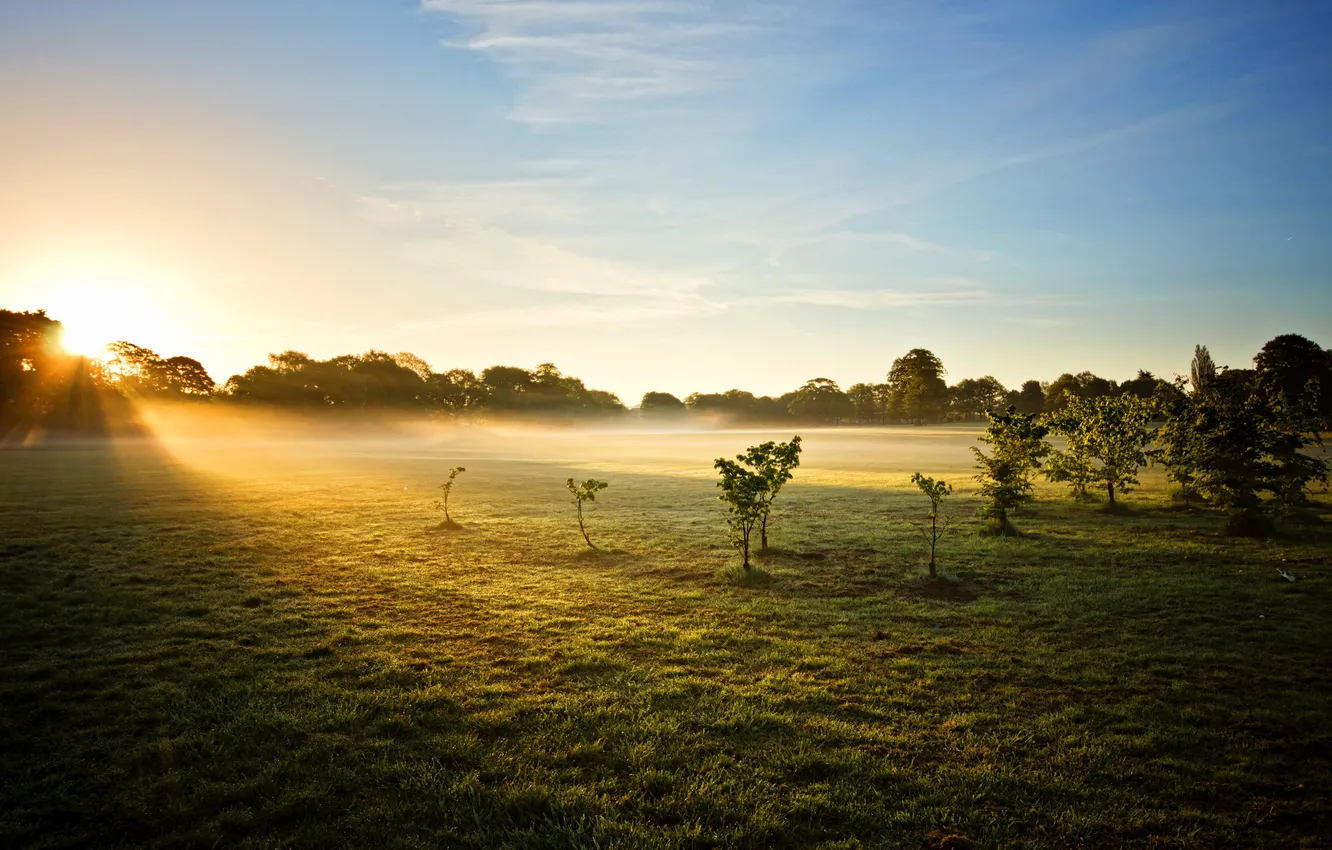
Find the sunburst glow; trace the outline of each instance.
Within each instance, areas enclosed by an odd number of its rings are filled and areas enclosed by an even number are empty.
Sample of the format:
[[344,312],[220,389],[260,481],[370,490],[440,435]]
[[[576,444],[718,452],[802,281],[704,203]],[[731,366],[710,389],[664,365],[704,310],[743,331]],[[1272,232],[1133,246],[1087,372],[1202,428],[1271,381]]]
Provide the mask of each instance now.
[[62,271],[37,276],[30,285],[38,303],[63,325],[62,343],[67,352],[93,357],[101,356],[110,343],[120,340],[128,340],[148,346],[162,345],[171,341],[173,324],[169,321],[154,290],[135,276],[116,270],[88,268]]

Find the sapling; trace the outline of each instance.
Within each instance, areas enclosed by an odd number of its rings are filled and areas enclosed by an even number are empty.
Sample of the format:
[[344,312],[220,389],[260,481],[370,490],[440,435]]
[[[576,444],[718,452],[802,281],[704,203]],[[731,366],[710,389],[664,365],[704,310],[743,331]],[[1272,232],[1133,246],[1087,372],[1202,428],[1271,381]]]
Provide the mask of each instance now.
[[750,570],[750,538],[755,527],[766,514],[770,501],[770,483],[765,477],[750,470],[739,463],[723,458],[717,458],[714,465],[723,478],[717,485],[723,490],[718,499],[727,504],[729,513],[728,522],[731,528],[733,545],[742,553],[744,570]]
[[596,493],[607,488],[609,483],[590,478],[577,485],[573,478],[567,478],[566,487],[573,497],[573,501],[577,509],[578,524],[588,546],[593,549],[597,548],[591,541],[586,531],[584,522],[583,507],[584,502],[594,502],[596,498]]
[[935,554],[938,540],[948,531],[951,525],[951,517],[941,512],[941,506],[944,499],[952,494],[952,486],[944,481],[938,480],[915,473],[911,479],[930,500],[930,510],[923,521],[912,521],[913,525],[920,531],[930,545],[929,575],[931,579],[937,578]]
[[763,504],[759,522],[761,552],[768,549],[768,526],[772,504],[784,484],[793,478],[793,470],[800,465],[801,437],[795,434],[790,442],[778,443],[770,441],[749,448],[744,455],[738,456],[737,460],[750,467],[768,483],[763,495]]
[[1051,447],[1045,439],[1049,429],[1038,421],[1038,415],[1017,413],[1011,405],[1003,412],[987,410],[990,421],[985,434],[978,439],[990,445],[993,451],[988,456],[978,448],[972,447],[979,472],[975,477],[980,483],[980,495],[986,500],[981,513],[991,520],[995,533],[1011,535],[1014,531],[1007,513],[1031,500],[1033,485],[1030,476],[1042,466],[1042,459],[1048,455]]
[[1065,408],[1051,419],[1051,429],[1067,438],[1067,449],[1052,451],[1046,474],[1051,480],[1069,482],[1076,497],[1084,496],[1089,483],[1100,483],[1106,487],[1110,510],[1116,507],[1116,495],[1140,483],[1136,476],[1139,469],[1148,463],[1148,449],[1156,436],[1151,421],[1158,411],[1155,401],[1130,395],[1100,397],[1094,400],[1070,398]]
[[457,523],[452,520],[449,511],[449,500],[452,488],[458,475],[466,471],[464,467],[459,466],[450,469],[450,473],[447,481],[440,485],[443,495],[443,500],[435,502],[436,508],[443,511],[445,515],[444,527],[451,528],[457,527]]

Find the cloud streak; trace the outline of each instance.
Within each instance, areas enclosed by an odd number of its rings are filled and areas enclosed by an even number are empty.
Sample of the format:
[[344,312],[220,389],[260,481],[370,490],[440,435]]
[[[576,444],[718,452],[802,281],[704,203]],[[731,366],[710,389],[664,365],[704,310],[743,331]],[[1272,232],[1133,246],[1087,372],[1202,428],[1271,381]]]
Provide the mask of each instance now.
[[517,121],[537,125],[623,121],[630,106],[742,87],[764,78],[796,50],[806,55],[808,71],[817,77],[819,66],[835,62],[838,53],[828,50],[810,51],[831,7],[819,10],[794,0],[777,0],[761,5],[747,2],[719,3],[678,0],[671,2],[628,2],[616,0],[422,0],[424,10],[450,15],[472,33],[467,37],[445,41],[445,46],[489,56],[530,85],[509,117]]

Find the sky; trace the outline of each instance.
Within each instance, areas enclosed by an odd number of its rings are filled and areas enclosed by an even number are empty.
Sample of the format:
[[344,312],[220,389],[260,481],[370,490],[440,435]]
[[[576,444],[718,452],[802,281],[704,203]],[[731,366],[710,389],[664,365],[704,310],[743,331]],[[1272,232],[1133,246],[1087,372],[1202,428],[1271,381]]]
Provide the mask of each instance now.
[[415,352],[438,369],[550,363],[633,404],[645,391],[783,393],[814,377],[881,382],[895,358],[919,346],[939,354],[952,380],[991,374],[1009,385],[1085,370],[1122,380],[1145,368],[1164,376],[1186,371],[1195,342],[1207,345],[1218,363],[1244,367],[1268,338],[1295,332],[1332,347],[1332,10],[1325,2],[896,2],[701,0],[117,0],[0,0],[0,308],[45,310],[67,324],[72,348],[120,339],[201,361],[219,382],[287,348],[322,357],[371,349]]

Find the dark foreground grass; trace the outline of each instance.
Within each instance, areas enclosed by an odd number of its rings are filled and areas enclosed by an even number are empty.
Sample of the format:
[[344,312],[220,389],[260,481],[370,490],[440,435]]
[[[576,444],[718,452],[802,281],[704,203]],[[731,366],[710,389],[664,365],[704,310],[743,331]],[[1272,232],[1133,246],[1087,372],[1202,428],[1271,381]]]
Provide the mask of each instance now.
[[427,495],[454,457],[271,462],[255,472],[205,473],[144,446],[0,453],[0,842],[4,847],[148,846],[561,847],[826,847],[1327,846],[1332,830],[1332,604],[1329,600],[1331,535],[1315,524],[1273,541],[1224,540],[1217,516],[1147,491],[1118,516],[1066,500],[1038,504],[1018,539],[981,538],[970,521],[941,546],[942,580],[923,579],[920,542],[901,520],[920,505],[909,493],[838,484],[837,470],[812,468],[785,493],[770,552],[751,575],[735,569],[710,478],[615,470],[588,523],[600,551],[587,550],[559,490],[574,467],[472,456],[456,499],[460,529],[439,529]]

